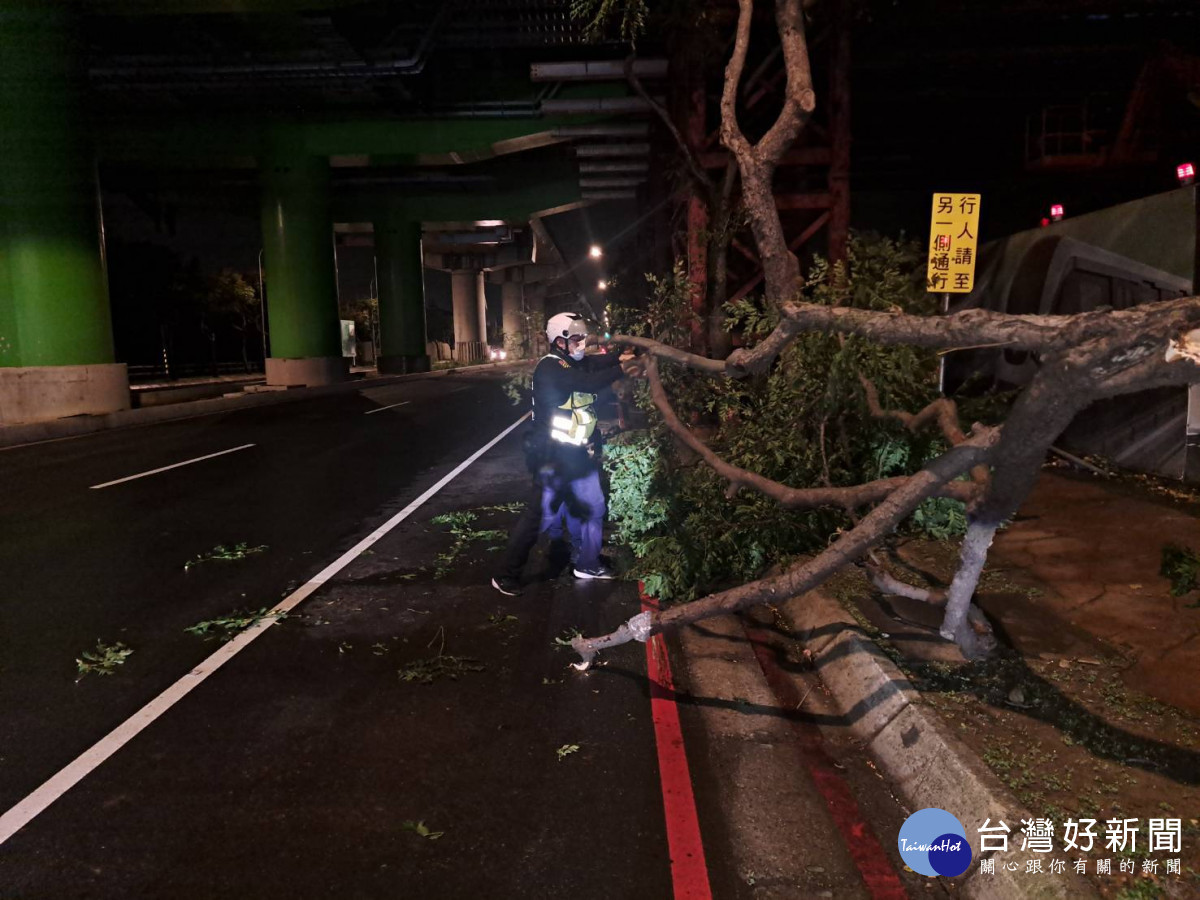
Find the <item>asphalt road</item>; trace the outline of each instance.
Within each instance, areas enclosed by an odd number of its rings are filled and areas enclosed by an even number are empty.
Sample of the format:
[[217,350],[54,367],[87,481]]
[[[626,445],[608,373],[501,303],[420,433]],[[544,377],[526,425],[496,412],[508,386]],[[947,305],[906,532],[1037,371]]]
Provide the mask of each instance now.
[[[502,536],[479,535],[447,566],[455,540],[436,515],[472,509],[474,531],[505,531],[516,514],[490,507],[526,496],[516,433],[453,479],[446,487],[0,845],[0,898],[497,897],[668,898],[674,888],[642,644],[607,652],[605,666],[584,675],[569,670],[570,653],[559,645],[574,630],[603,634],[638,610],[630,582],[576,583],[538,553],[530,564],[526,594],[506,599],[487,585]],[[495,372],[426,379],[271,406],[0,451],[0,815],[190,672],[230,646],[183,630],[204,620],[274,605],[418,497],[518,418]],[[700,787],[701,823],[716,897],[752,896],[723,851],[724,828]],[[134,651],[112,674],[77,677],[75,659],[99,641],[121,641]],[[242,543],[264,550],[237,560],[184,565],[218,546]],[[692,758],[692,775],[698,786],[723,777],[702,758]],[[123,479],[201,457],[208,459],[128,480]]]
[[[514,434],[97,768],[0,846],[0,897],[247,897],[670,896],[670,875],[640,645],[613,656],[604,691],[566,673],[569,654],[554,641],[572,628],[614,628],[637,603],[629,584],[575,585],[568,579],[538,581],[530,595],[509,601],[486,583],[495,554],[478,542],[439,578],[436,558],[454,545],[446,528],[429,523],[436,514],[523,497],[525,483]],[[202,620],[271,605],[326,566],[520,416],[502,396],[499,374],[445,377],[0,452],[3,598],[0,609],[0,810],[11,807],[222,646],[183,631]],[[77,677],[75,659],[98,640],[123,642],[135,651],[112,674]],[[240,543],[267,548],[243,559],[184,565],[216,546]],[[99,489],[91,487],[247,444],[255,446]],[[405,679],[439,658],[453,671],[427,684]],[[479,512],[488,529],[507,529],[512,512]]]

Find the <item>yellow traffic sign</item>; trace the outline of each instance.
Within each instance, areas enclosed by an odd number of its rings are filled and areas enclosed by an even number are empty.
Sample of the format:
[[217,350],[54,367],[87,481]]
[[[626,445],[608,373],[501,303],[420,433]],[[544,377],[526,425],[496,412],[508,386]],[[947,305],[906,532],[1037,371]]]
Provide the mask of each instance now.
[[968,293],[973,289],[980,204],[980,194],[946,193],[934,193],[927,274],[927,291],[942,293]]

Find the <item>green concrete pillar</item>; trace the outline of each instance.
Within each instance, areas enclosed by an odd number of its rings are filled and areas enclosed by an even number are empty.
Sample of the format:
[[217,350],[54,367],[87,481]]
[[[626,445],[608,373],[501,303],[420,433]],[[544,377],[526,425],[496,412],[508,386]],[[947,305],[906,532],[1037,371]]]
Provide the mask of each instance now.
[[0,424],[41,420],[84,413],[105,413],[129,407],[126,367],[115,363],[108,295],[104,265],[95,164],[81,111],[82,77],[76,23],[69,11],[54,4],[0,0]]
[[325,384],[343,380],[348,373],[348,360],[342,357],[330,207],[328,159],[306,154],[296,141],[278,137],[259,160],[262,189],[262,226],[271,354],[265,366],[268,384],[305,385]]
[[380,373],[396,373],[428,371],[431,362],[427,353],[421,222],[393,214],[374,224],[376,262],[378,271],[378,286],[381,353],[377,367]]

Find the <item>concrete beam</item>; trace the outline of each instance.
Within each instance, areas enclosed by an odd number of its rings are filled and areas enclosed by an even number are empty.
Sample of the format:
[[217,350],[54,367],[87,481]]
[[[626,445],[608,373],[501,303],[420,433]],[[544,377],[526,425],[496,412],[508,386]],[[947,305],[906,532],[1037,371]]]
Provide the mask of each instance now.
[[572,139],[592,137],[646,137],[649,132],[649,124],[644,123],[603,123],[567,126],[559,126],[552,131],[555,136],[564,139]]
[[555,280],[563,276],[564,270],[562,266],[556,265],[544,265],[529,264],[520,266],[493,270],[488,272],[487,277],[488,281],[495,284],[520,283],[531,285]]

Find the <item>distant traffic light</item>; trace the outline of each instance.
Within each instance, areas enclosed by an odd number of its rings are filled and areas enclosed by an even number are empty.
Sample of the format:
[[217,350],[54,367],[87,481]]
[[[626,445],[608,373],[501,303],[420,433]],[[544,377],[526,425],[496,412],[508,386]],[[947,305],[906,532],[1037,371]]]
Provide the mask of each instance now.
[[1195,174],[1195,166],[1190,162],[1186,162],[1176,166],[1176,173],[1180,185],[1189,185],[1194,182]]

